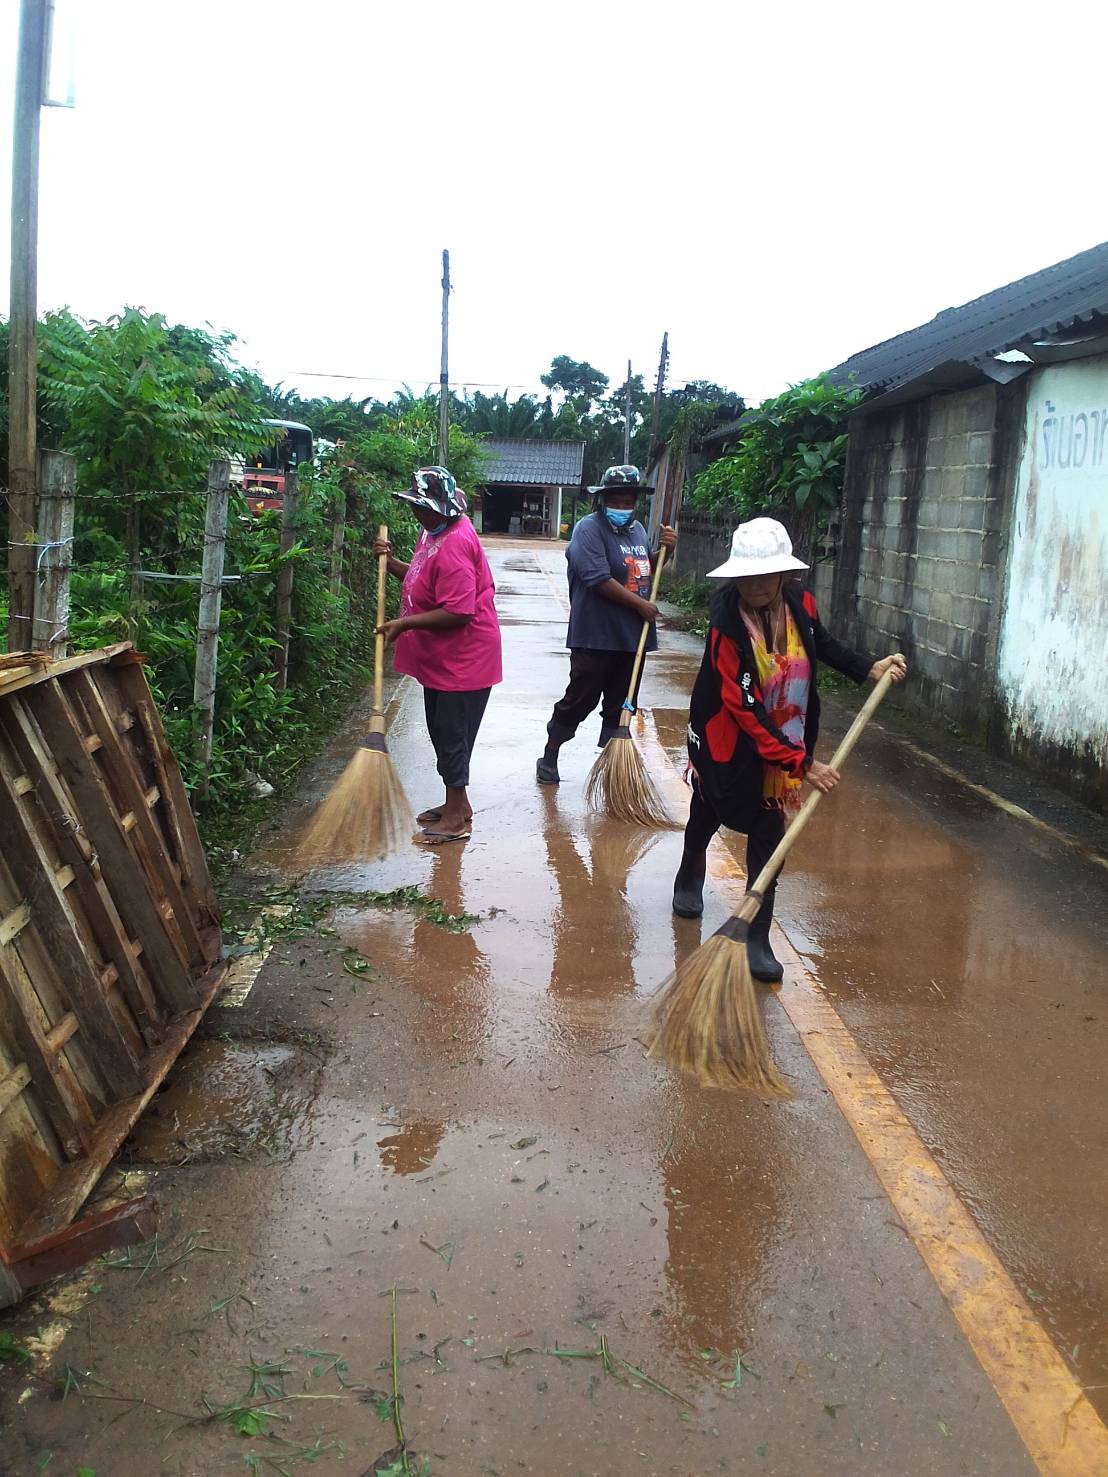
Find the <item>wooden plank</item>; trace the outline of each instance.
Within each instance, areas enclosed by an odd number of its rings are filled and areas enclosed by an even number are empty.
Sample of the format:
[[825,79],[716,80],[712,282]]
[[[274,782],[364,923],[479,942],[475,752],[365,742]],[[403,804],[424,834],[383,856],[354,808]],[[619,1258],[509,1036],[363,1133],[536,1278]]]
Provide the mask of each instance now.
[[158,1209],[154,1196],[148,1194],[94,1213],[37,1242],[15,1244],[4,1257],[5,1281],[0,1281],[0,1307],[7,1306],[41,1283],[65,1274],[108,1252],[151,1240],[157,1231]]
[[221,955],[221,913],[178,762],[166,739],[160,717],[151,697],[141,665],[133,651],[127,651],[111,660],[110,670],[121,691],[139,715],[152,749],[157,756],[161,786],[171,816],[174,833],[181,846],[179,858],[198,911],[198,921],[208,947],[208,962],[215,962]]
[[81,734],[68,701],[58,684],[45,684],[29,694],[28,701],[77,806],[86,833],[97,856],[102,876],[110,879],[110,893],[127,932],[141,940],[147,975],[172,1014],[194,1008],[197,989],[172,935],[167,930],[145,872],[123,832],[103,776],[84,750]]
[[142,1081],[138,1063],[100,987],[98,972],[91,963],[75,917],[62,890],[57,885],[52,858],[47,855],[35,826],[31,823],[23,801],[11,794],[12,762],[5,746],[0,745],[0,825],[7,834],[5,859],[19,890],[32,900],[33,925],[47,949],[63,989],[83,1020],[82,1047],[100,1068],[114,1096],[124,1096],[136,1090]]
[[182,880],[187,883],[192,882],[192,868],[177,809],[172,796],[170,776],[167,772],[163,749],[167,747],[159,731],[152,722],[152,707],[148,702],[138,705],[138,716],[147,745],[150,762],[159,780],[159,796],[165,802],[161,813],[169,828]]
[[70,1011],[54,1026],[46,1033],[45,1042],[47,1048],[52,1055],[56,1055],[80,1028],[80,1022],[76,1014]]
[[22,903],[0,921],[0,946],[9,943],[24,929],[31,919],[31,909],[27,903]]
[[135,814],[135,834],[140,839],[173,913],[176,927],[180,930],[190,962],[201,965],[206,961],[196,924],[179,884],[172,874],[172,867],[165,841],[149,812],[146,793],[114,724],[108,702],[94,671],[81,671],[66,682],[82,695],[93,727],[103,741],[102,758],[117,794],[121,795],[128,809]]
[[71,1159],[78,1159],[90,1138],[87,1130],[94,1118],[90,1105],[67,1063],[50,1055],[45,1046],[45,1034],[42,1029],[30,984],[21,973],[20,963],[2,951],[0,955],[0,1025],[28,1068],[35,1091],[66,1155]]
[[[5,706],[3,722],[9,738],[21,753],[25,765],[39,776],[38,798],[52,826],[59,855],[70,863],[64,870],[73,876],[82,902],[104,957],[111,962],[99,977],[105,990],[118,983],[139,1027],[149,1043],[160,1039],[162,1014],[151,987],[137,963],[139,950],[125,927],[100,870],[99,861],[81,827],[72,801],[23,701],[17,697]],[[62,871],[58,875],[59,885],[65,885]]]
[[90,1145],[86,1157],[63,1168],[51,1192],[48,1204],[38,1209],[29,1221],[20,1228],[19,1242],[32,1242],[56,1233],[71,1221],[161,1084],[173,1063],[183,1049],[225,978],[227,962],[221,961],[203,975],[198,983],[201,993],[198,1007],[174,1022],[165,1040],[151,1057],[149,1083],[138,1096],[114,1104],[97,1126],[94,1144]]
[[31,1072],[25,1063],[18,1063],[0,1082],[0,1115],[5,1111],[31,1081]]
[[132,642],[122,642],[100,649],[34,668],[27,674],[12,682],[0,684],[0,696],[6,697],[17,691],[46,682],[60,676],[92,666],[105,664],[123,653],[132,649]]

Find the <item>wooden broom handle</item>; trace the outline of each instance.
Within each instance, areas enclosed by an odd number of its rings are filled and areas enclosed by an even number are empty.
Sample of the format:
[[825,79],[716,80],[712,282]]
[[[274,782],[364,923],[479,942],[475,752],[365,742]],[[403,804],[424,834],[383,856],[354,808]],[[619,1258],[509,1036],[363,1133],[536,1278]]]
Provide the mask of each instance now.
[[[809,795],[750,889],[753,893],[763,896],[781,868],[788,852],[807,823],[823,796],[823,792],[813,789]],[[865,703],[855,717],[850,727],[829,762],[831,768],[840,769],[850,755],[875,711],[884,698],[892,681],[891,669],[883,674]]]
[[[375,636],[374,653],[373,700],[373,713],[379,717],[383,712],[384,637],[381,633]],[[377,560],[376,615],[376,627],[384,625],[386,610],[387,555],[380,554]],[[380,525],[378,531],[378,539],[388,541],[388,525]]]
[[[627,697],[628,704],[632,702],[645,654],[645,647],[652,622],[644,619],[632,670]],[[651,602],[656,603],[662,573],[667,551],[665,546],[661,544],[655,566],[650,595]]]

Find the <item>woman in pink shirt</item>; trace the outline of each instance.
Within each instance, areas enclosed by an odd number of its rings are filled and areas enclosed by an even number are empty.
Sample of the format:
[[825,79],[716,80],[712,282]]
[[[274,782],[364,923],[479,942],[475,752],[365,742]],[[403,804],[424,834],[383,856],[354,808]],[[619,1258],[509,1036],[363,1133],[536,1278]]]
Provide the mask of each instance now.
[[423,687],[427,725],[445,790],[445,803],[418,815],[426,844],[436,845],[470,836],[473,812],[467,792],[471,755],[492,687],[501,681],[501,637],[494,604],[495,586],[483,549],[466,512],[466,500],[447,468],[434,466],[416,470],[411,489],[394,495],[410,505],[423,530],[408,565],[394,557],[387,541],[375,541],[374,554],[387,554],[389,572],[403,580],[400,616],[379,628],[394,651],[394,670],[414,677]]

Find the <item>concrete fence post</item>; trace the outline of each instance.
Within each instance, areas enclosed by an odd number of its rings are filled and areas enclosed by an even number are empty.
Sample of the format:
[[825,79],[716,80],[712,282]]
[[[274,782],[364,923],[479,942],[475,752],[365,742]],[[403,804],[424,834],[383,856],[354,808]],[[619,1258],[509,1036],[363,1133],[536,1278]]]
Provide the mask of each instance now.
[[201,772],[198,793],[202,796],[207,792],[212,754],[218,663],[218,651],[228,511],[230,464],[227,460],[213,459],[209,466],[206,513],[196,648],[193,701],[200,714],[197,751]]
[[70,597],[76,481],[76,457],[63,452],[43,450],[38,457],[38,503],[36,538],[37,550],[35,570],[31,648],[46,652],[56,661],[65,658],[68,652]]

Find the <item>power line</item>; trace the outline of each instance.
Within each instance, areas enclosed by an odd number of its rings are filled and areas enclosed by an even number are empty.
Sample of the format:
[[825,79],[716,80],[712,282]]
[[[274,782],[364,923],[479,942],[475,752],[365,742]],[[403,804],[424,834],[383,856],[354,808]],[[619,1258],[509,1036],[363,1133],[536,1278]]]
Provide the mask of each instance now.
[[[366,383],[384,383],[396,385],[425,382],[429,387],[438,382],[438,376],[383,376],[357,375],[317,371],[289,371],[288,378],[323,378]],[[490,382],[483,382],[448,380],[447,384],[453,388],[474,388],[527,389],[533,382],[505,382],[501,380]]]

